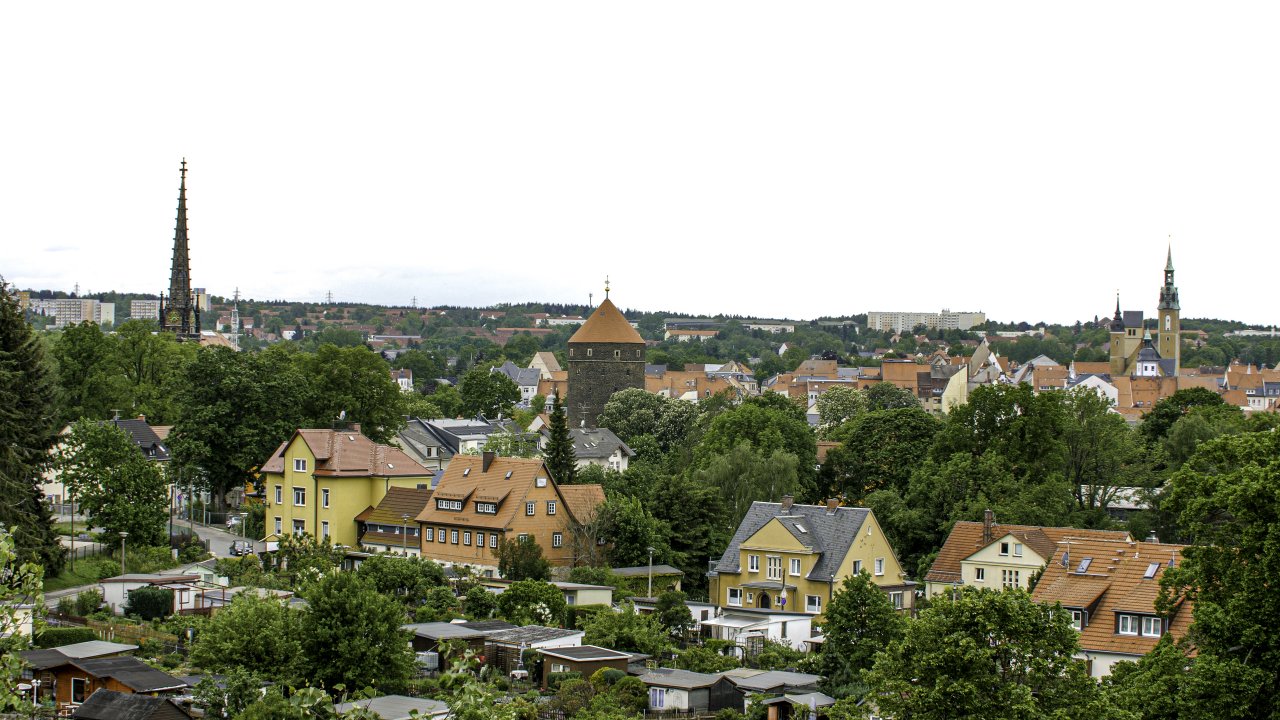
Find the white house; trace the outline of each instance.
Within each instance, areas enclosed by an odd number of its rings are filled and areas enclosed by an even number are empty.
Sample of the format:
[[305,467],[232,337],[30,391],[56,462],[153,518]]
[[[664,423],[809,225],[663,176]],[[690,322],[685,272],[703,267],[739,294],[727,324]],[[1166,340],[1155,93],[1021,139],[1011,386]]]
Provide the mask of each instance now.
[[149,574],[127,574],[100,580],[100,589],[104,601],[115,614],[123,614],[130,592],[142,587],[157,587],[173,590],[173,613],[178,613],[184,610],[192,610],[200,606],[200,596],[205,590],[197,586],[200,579],[199,574],[175,575]]
[[748,608],[724,608],[721,616],[700,621],[702,628],[709,629],[712,639],[724,640],[746,648],[754,642],[765,640],[786,644],[798,650],[805,650],[813,633],[812,622],[814,615],[802,612],[789,612]]

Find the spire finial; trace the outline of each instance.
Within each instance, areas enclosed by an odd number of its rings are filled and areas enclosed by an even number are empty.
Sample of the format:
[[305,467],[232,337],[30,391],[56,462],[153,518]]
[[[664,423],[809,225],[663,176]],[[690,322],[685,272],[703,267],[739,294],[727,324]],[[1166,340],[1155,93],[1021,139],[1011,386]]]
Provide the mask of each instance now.
[[608,275],[606,275],[605,287],[605,291],[606,299],[608,299],[610,290],[610,283]]
[[185,179],[187,171],[187,162],[184,156],[181,162],[181,167],[180,171],[181,175],[181,180],[185,185]]
[[1172,264],[1171,253],[1171,235],[1170,233],[1168,242],[1167,259],[1166,271],[1172,272],[1174,269]]

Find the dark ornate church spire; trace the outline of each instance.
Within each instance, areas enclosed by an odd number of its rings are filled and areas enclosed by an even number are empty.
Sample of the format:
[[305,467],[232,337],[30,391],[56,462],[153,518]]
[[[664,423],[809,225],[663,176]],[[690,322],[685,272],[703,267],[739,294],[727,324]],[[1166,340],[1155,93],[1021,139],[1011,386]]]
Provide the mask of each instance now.
[[174,333],[181,339],[198,339],[200,335],[199,315],[191,291],[185,180],[187,171],[185,157],[181,164],[181,175],[169,289],[167,305],[162,297],[160,320],[161,330]]

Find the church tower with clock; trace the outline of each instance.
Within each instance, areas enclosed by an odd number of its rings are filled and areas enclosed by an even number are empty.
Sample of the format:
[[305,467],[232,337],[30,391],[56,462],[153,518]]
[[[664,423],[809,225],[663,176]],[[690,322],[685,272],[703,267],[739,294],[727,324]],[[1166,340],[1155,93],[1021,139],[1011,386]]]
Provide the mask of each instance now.
[[1157,316],[1158,320],[1158,352],[1162,358],[1173,360],[1175,376],[1180,369],[1180,310],[1178,290],[1174,282],[1174,268],[1172,263],[1170,247],[1164,274],[1164,283],[1160,293]]
[[185,180],[187,171],[185,158],[181,164],[181,175],[169,289],[167,297],[162,294],[160,303],[159,320],[161,331],[174,333],[180,341],[200,339],[200,323],[199,310],[191,291]]

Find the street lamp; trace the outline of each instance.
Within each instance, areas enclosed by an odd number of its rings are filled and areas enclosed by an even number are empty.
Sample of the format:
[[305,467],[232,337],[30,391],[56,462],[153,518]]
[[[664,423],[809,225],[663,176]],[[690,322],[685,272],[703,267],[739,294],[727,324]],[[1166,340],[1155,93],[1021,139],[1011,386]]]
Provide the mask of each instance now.
[[407,514],[402,514],[402,554],[407,555],[407,521],[410,515],[406,513]]
[[124,531],[120,531],[119,533],[121,540],[121,575],[126,574],[126,567],[125,544],[128,532]]
[[655,552],[655,548],[652,546],[647,547],[648,555],[648,590],[647,597],[652,598],[653,596],[652,590],[653,568],[653,556]]

